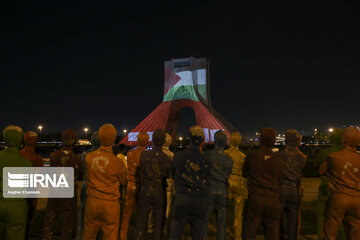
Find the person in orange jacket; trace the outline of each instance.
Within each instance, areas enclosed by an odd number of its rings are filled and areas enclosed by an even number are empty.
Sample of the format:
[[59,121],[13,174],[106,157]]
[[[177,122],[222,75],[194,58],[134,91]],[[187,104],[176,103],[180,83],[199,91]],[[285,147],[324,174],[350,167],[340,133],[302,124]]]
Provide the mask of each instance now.
[[145,131],[141,131],[137,137],[137,148],[128,152],[127,156],[128,166],[127,185],[125,199],[123,216],[122,217],[120,233],[120,240],[126,240],[128,231],[129,223],[134,207],[136,194],[139,189],[139,173],[140,159],[141,153],[145,151],[146,147],[149,143],[149,135]]
[[101,145],[99,149],[89,153],[86,156],[87,182],[87,199],[84,218],[84,227],[82,239],[87,240],[95,240],[100,229],[102,230],[104,240],[118,239],[120,216],[120,186],[126,184],[126,169],[123,162],[118,159],[112,152],[112,147],[115,142],[117,133],[116,130],[112,124],[108,123],[101,126],[98,133]]
[[[43,159],[41,155],[35,152],[35,147],[37,143],[38,137],[37,133],[33,131],[29,131],[24,134],[24,139],[25,147],[20,151],[20,155],[30,161],[32,165],[32,167],[42,167],[44,166],[43,161]],[[30,235],[30,226],[32,222],[33,216],[36,209],[37,203],[37,198],[29,198],[28,200],[27,198],[28,206],[27,225],[26,230],[26,234],[25,239],[29,239]]]
[[344,228],[347,239],[352,240],[360,239],[360,165],[360,155],[357,153],[356,148],[360,143],[360,130],[354,127],[347,127],[343,132],[342,141],[343,149],[338,152],[334,152],[329,155],[327,159],[320,167],[320,174],[328,176],[329,180],[330,195],[327,204],[325,212],[323,230],[323,239],[328,240],[334,240],[337,238],[339,226],[344,222]]

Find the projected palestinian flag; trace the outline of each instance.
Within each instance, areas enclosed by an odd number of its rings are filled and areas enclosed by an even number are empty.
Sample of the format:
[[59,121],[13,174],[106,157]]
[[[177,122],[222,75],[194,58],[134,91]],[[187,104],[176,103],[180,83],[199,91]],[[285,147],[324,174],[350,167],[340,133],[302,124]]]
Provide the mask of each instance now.
[[196,87],[200,95],[206,100],[206,69],[198,69],[200,70],[188,71],[183,71],[171,74],[168,81],[173,84],[167,89],[164,95],[163,101],[169,101],[183,99],[187,99],[195,101],[200,101],[196,94],[194,86]]

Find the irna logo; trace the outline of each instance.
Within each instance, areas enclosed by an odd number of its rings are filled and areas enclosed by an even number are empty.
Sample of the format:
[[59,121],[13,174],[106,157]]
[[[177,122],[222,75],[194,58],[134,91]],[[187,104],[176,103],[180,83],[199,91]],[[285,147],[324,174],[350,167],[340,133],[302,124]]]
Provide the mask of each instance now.
[[4,167],[2,171],[2,194],[4,198],[73,198],[75,194],[74,181],[74,167]]
[[35,188],[39,187],[48,188],[48,187],[59,188],[63,187],[68,189],[69,185],[64,174],[13,174],[9,172],[8,173],[8,186],[12,188]]

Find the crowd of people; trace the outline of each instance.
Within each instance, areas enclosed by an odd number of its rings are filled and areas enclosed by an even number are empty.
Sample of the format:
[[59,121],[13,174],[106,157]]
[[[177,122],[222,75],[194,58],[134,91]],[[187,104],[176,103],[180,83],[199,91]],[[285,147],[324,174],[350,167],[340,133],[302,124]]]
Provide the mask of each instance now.
[[[265,239],[270,240],[286,239],[292,240],[299,239],[301,220],[300,208],[303,194],[301,185],[302,173],[307,158],[299,149],[301,135],[295,130],[288,130],[285,134],[285,149],[275,152],[273,148],[276,138],[276,131],[271,128],[263,128],[260,132],[260,148],[246,155],[238,149],[242,139],[241,133],[235,132],[230,135],[220,129],[214,136],[214,149],[204,152],[204,133],[202,127],[194,126],[189,129],[190,146],[184,150],[173,153],[169,150],[172,140],[171,135],[160,129],[154,130],[152,138],[152,146],[149,150],[149,136],[144,130],[137,135],[137,147],[127,153],[126,157],[122,154],[114,155],[113,148],[117,133],[113,125],[105,124],[92,135],[92,148],[80,156],[73,152],[78,134],[70,128],[62,133],[63,147],[50,154],[51,167],[74,167],[75,194],[73,198],[49,198],[43,229],[43,239],[54,239],[57,218],[62,217],[61,228],[61,239],[71,239],[75,234],[77,239],[89,240],[94,239],[143,239],[148,228],[153,230],[152,238],[157,240],[164,239],[179,240],[183,239],[185,225],[190,223],[192,239],[197,240],[207,239],[208,222],[212,213],[216,215],[216,240],[233,239],[255,240],[259,227],[263,226]],[[360,143],[360,131],[352,126],[339,131],[341,147],[334,146],[319,158],[320,171],[322,182],[319,188],[320,206],[317,211],[319,231],[319,239],[336,240],[343,222],[343,234],[350,240],[360,239],[360,156],[355,149]],[[42,157],[35,152],[37,134],[31,131],[24,134],[19,126],[8,126],[2,133],[7,148],[0,152],[0,167],[43,167]],[[5,198],[0,194],[0,239],[16,240],[29,238],[29,230],[37,203],[37,199]],[[233,221],[227,234],[226,221],[229,210],[229,202],[233,203]],[[135,213],[136,219],[135,233],[131,235],[129,231],[130,220]],[[0,188],[2,193],[3,171],[0,175]],[[24,141],[25,147],[19,150]],[[286,219],[285,229],[282,223]]]

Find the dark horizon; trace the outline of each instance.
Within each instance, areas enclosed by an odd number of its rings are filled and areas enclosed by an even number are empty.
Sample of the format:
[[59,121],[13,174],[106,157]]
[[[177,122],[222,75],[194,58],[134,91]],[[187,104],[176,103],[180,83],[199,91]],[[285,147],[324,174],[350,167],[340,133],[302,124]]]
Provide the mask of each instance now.
[[[327,4],[309,2],[272,4],[266,1],[247,3],[227,4],[214,1],[172,5],[168,3],[157,4],[148,2],[122,3],[115,1],[105,3],[98,1],[60,2],[3,1],[0,10],[0,32],[1,36],[0,77],[2,84],[0,97],[3,111],[0,118],[0,130],[10,123],[24,126],[26,130],[36,130],[39,124],[44,126],[44,133],[62,132],[65,128],[74,128],[81,135],[84,127],[88,127],[90,132],[109,121],[120,131],[133,128],[151,112],[163,99],[164,62],[171,59],[191,56],[207,58],[210,62],[211,95],[213,107],[227,119],[244,135],[252,135],[263,127],[268,126],[282,132],[290,128],[311,132],[315,128],[326,132],[327,128],[345,125],[360,125],[356,107],[360,102],[358,95],[360,71],[359,7],[347,3]],[[194,123],[190,111],[186,110],[179,131]]]

